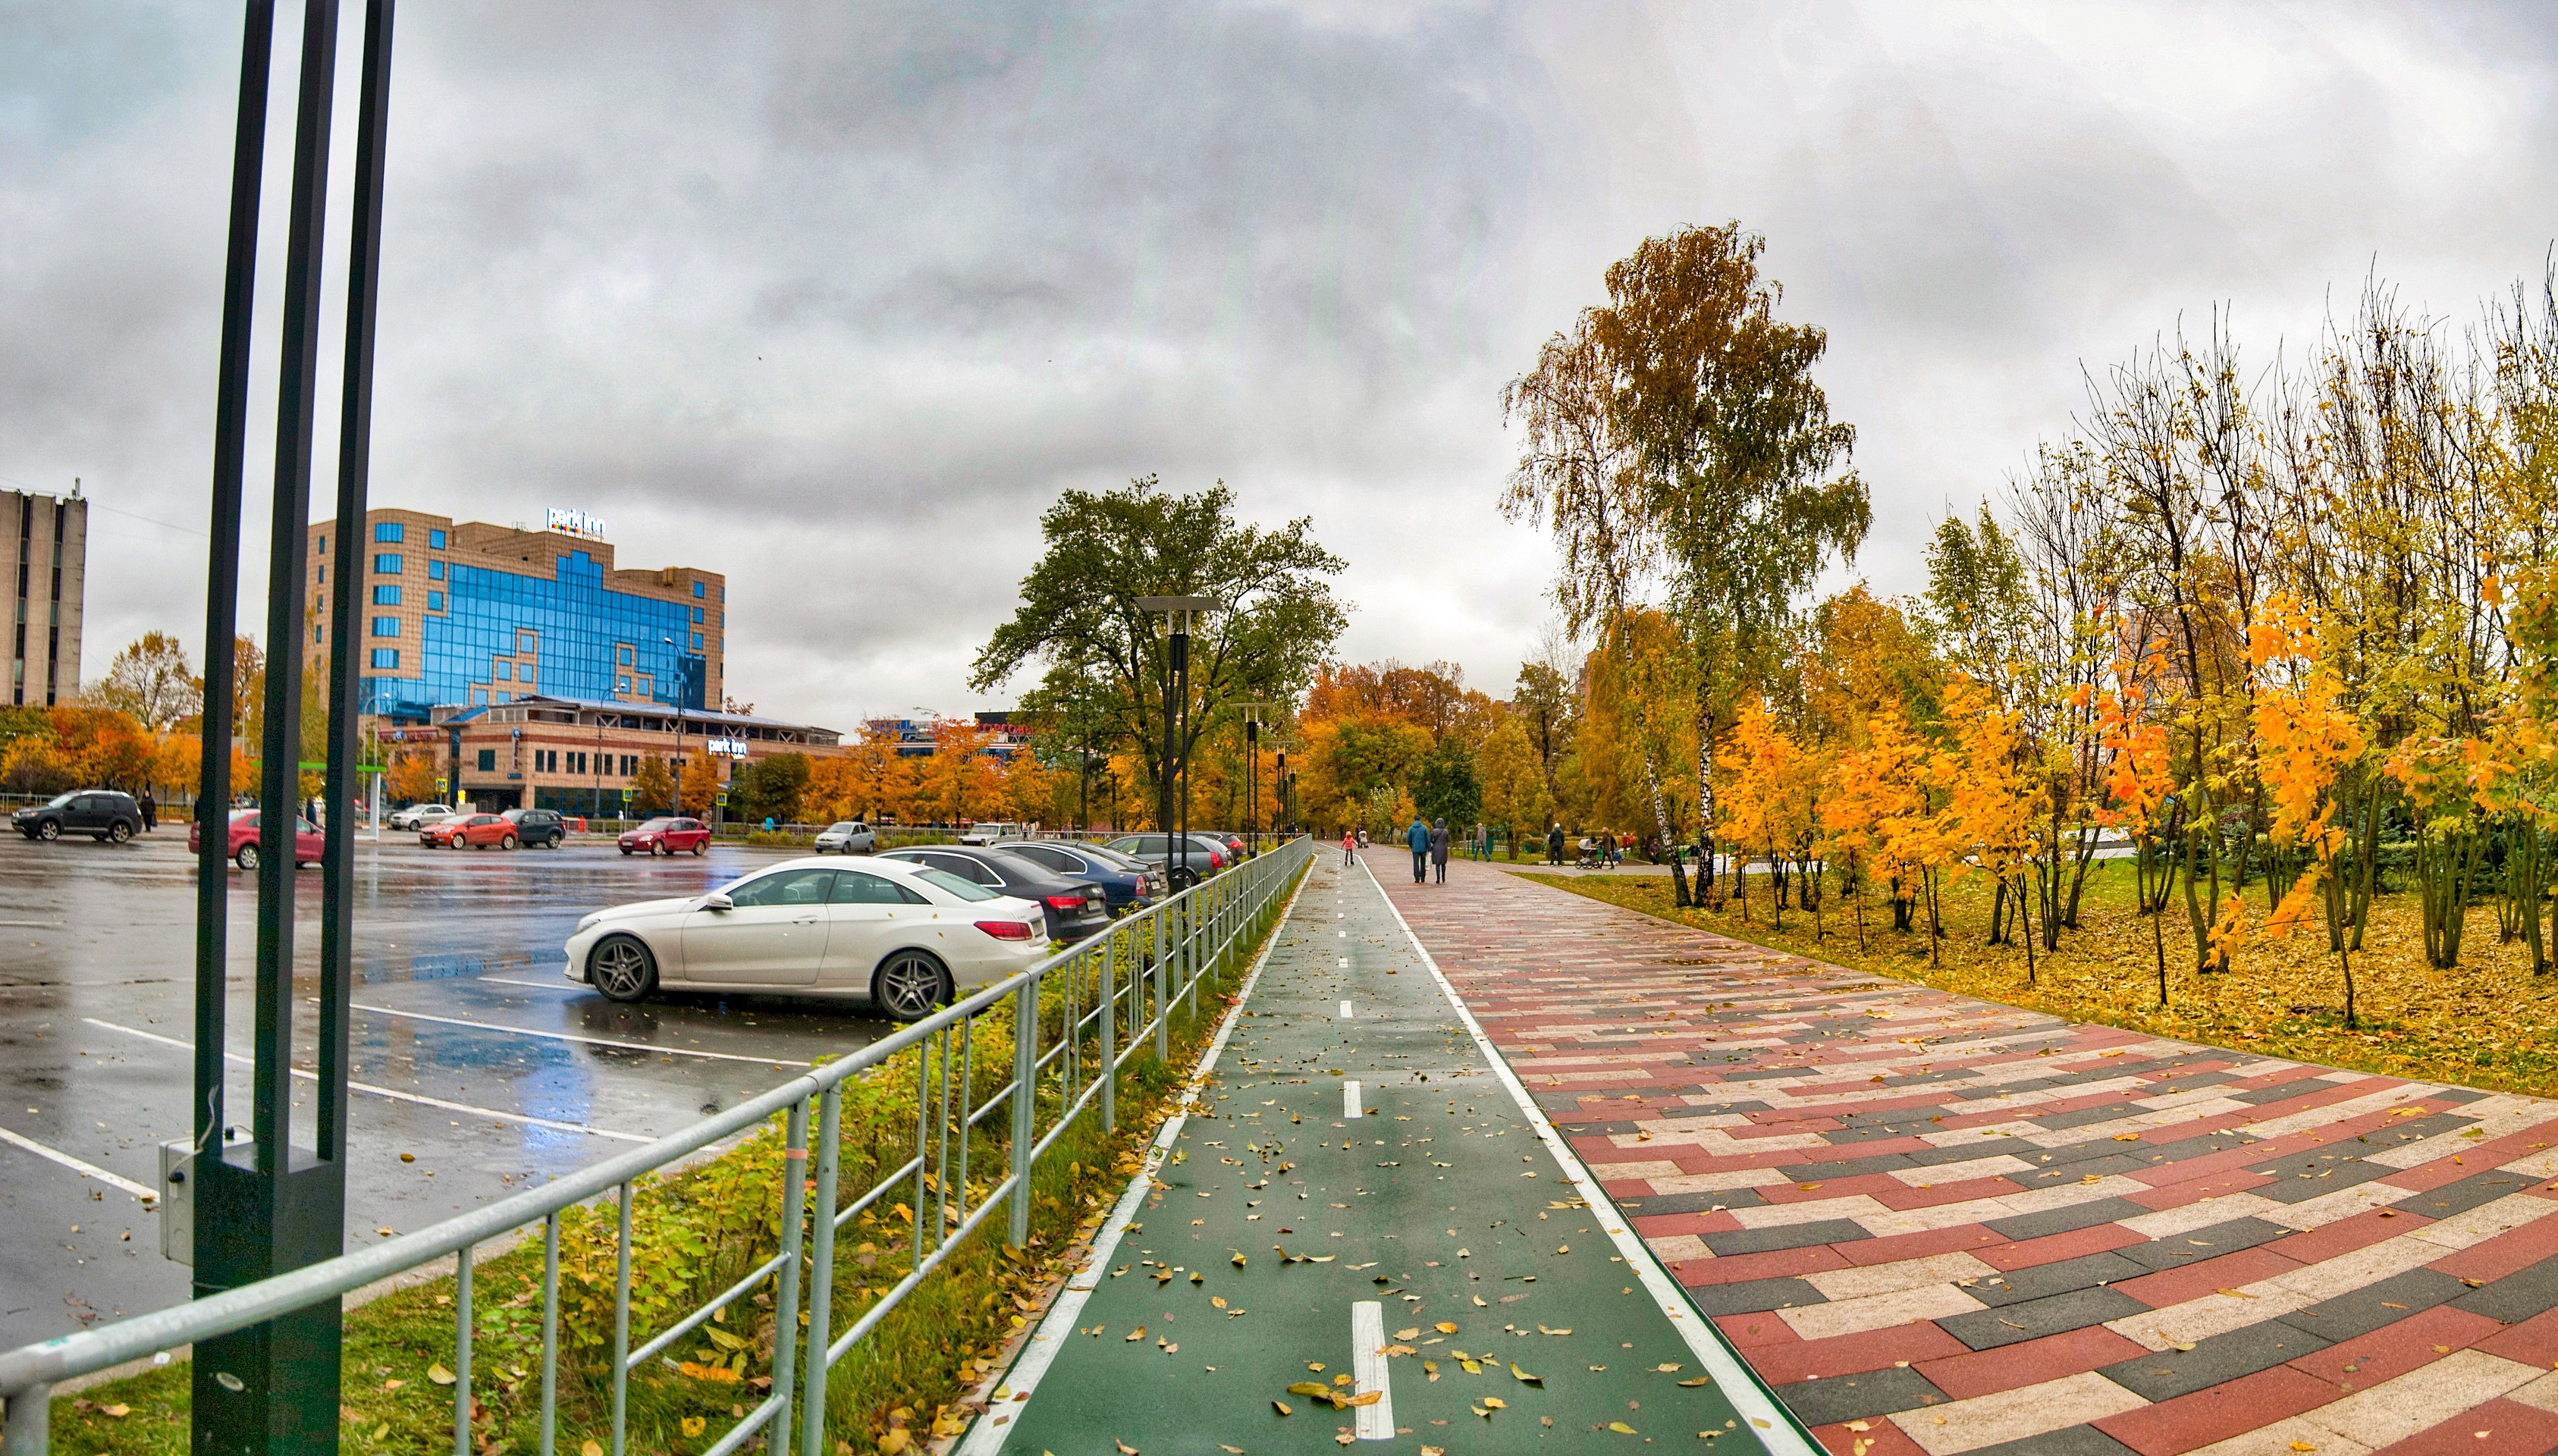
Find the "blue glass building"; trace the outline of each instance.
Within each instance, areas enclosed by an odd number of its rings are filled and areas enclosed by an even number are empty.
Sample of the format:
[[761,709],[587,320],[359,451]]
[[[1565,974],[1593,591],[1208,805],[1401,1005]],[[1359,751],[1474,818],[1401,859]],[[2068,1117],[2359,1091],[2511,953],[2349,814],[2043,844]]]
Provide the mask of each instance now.
[[535,694],[607,703],[717,708],[724,683],[725,579],[695,568],[618,569],[612,545],[589,534],[601,524],[567,511],[577,529],[526,530],[388,509],[369,512],[355,539],[344,539],[333,521],[312,526],[312,628],[305,646],[316,669],[325,670],[327,572],[342,569],[362,571],[367,609],[362,695],[366,715],[422,724],[435,706],[485,707]]

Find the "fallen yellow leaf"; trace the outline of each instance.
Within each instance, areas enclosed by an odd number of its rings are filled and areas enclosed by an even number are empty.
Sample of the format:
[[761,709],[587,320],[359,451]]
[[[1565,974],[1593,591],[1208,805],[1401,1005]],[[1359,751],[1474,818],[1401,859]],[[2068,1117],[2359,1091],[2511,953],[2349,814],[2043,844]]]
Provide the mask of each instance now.
[[434,1383],[440,1385],[449,1385],[455,1383],[457,1380],[455,1374],[438,1363],[430,1367],[428,1377]]

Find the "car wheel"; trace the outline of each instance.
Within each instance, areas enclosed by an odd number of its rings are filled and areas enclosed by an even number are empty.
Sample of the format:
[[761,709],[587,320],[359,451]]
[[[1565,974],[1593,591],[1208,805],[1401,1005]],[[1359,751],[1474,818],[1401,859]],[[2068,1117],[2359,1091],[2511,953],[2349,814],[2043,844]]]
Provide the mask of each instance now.
[[952,991],[947,973],[937,959],[923,950],[906,949],[894,952],[876,969],[871,986],[873,1002],[886,1017],[901,1022],[912,1022],[927,1016],[949,999]]
[[36,832],[38,838],[47,841],[59,840],[61,831],[60,822],[51,818],[40,821]]
[[234,857],[234,862],[241,871],[254,872],[259,868],[259,853],[257,845],[253,842],[241,844]]
[[510,851],[516,848],[517,842],[513,833],[501,835],[497,846],[502,850]]
[[112,824],[104,837],[109,843],[122,844],[131,837],[132,829],[124,821],[118,820]]
[[1168,881],[1176,892],[1187,890],[1200,884],[1201,876],[1197,871],[1177,866],[1169,872]]
[[458,833],[450,837],[447,842],[449,847],[456,850],[462,850],[470,847],[466,836]]
[[628,935],[614,935],[600,942],[590,954],[589,973],[591,982],[601,994],[613,1001],[627,1003],[641,1001],[656,988],[657,973],[653,958],[646,946],[636,938]]
[[697,857],[704,855],[707,847],[707,839],[694,843],[691,852]]
[[657,856],[671,857],[674,852],[671,846],[661,840],[650,844],[650,852],[652,857]]

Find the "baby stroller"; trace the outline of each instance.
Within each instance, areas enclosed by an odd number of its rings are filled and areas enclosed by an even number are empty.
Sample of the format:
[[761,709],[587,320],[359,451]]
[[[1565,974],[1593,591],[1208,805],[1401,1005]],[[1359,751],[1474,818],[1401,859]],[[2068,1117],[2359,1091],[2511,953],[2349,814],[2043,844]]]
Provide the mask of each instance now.
[[1579,856],[1574,864],[1576,868],[1588,870],[1603,869],[1607,867],[1607,850],[1597,839],[1585,837],[1577,841]]

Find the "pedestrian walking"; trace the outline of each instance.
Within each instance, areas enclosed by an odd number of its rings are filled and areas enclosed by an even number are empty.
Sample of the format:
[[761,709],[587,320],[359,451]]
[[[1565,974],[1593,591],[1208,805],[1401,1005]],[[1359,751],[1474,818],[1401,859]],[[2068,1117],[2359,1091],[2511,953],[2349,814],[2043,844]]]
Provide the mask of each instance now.
[[144,832],[156,830],[157,810],[156,801],[147,786],[138,797],[138,804]]
[[1438,884],[1445,884],[1451,841],[1445,819],[1440,819],[1434,824],[1430,838],[1430,856]]
[[1348,867],[1354,863],[1354,852],[1355,838],[1352,830],[1347,827],[1342,837],[1343,866]]
[[1547,836],[1547,849],[1549,865],[1559,867],[1562,863],[1565,836],[1563,828],[1558,820],[1551,822]]
[[1429,854],[1431,843],[1431,832],[1427,823],[1417,814],[1405,833],[1405,840],[1413,855],[1413,876],[1415,884],[1426,883]]

